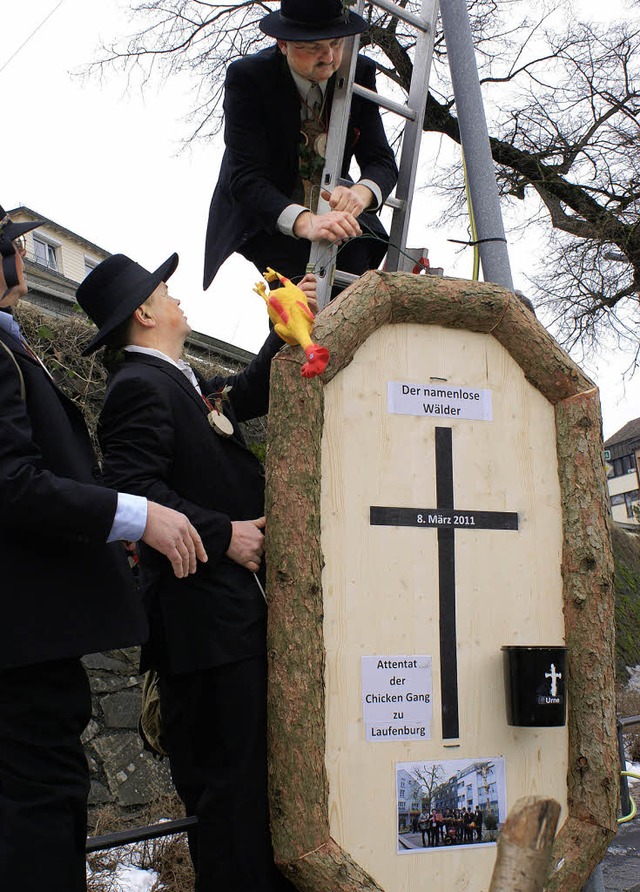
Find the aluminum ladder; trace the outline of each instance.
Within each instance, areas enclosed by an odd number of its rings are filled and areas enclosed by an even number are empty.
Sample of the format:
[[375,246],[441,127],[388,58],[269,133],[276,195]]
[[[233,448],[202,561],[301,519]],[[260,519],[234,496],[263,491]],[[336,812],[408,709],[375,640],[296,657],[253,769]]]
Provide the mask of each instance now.
[[[343,182],[340,178],[352,94],[356,93],[405,118],[396,195],[385,203],[394,209],[386,267],[390,271],[411,270],[416,262],[405,248],[427,97],[439,2],[435,0],[422,0],[419,16],[388,0],[377,0],[368,4],[388,12],[417,30],[412,76],[407,104],[402,105],[353,83],[360,35],[348,39],[342,65],[337,74],[327,145],[327,157],[320,185],[329,191]],[[475,57],[472,34],[465,0],[440,0],[442,22],[458,117],[461,144],[465,157],[467,176],[484,279],[514,291],[499,196]],[[335,269],[338,248],[327,241],[311,244],[308,270],[317,273],[320,309],[329,302],[333,280],[340,285],[348,284],[358,277]],[[328,204],[320,195],[318,211],[328,211]],[[365,5],[364,0],[358,0],[357,9],[361,14]]]
[[[341,178],[341,169],[353,92],[365,98],[405,119],[395,197],[390,197],[385,204],[393,209],[386,269],[393,271],[413,268],[415,261],[405,256],[407,234],[421,139],[423,119],[433,54],[435,27],[438,14],[438,0],[422,0],[420,15],[415,15],[389,0],[377,0],[369,5],[383,9],[417,30],[412,76],[406,105],[398,103],[354,82],[360,34],[346,39],[342,64],[337,73],[327,140],[326,159],[321,181],[321,188],[331,192],[335,186],[349,183]],[[317,288],[319,307],[323,308],[330,300],[332,283],[346,285],[357,279],[356,275],[335,269],[338,246],[327,241],[312,242],[307,270],[315,273],[318,280]],[[330,209],[328,203],[320,195],[318,203],[318,214]],[[357,13],[362,14],[365,5],[364,0],[357,2]]]

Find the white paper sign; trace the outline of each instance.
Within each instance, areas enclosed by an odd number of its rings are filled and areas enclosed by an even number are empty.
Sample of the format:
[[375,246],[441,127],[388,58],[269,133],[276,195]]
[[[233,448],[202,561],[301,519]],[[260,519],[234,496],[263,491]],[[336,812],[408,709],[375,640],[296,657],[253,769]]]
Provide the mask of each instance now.
[[391,381],[388,384],[388,412],[394,414],[404,414],[431,417],[453,418],[470,420],[493,421],[491,389],[480,389],[452,384],[421,384]]
[[430,739],[430,723],[432,715],[432,657],[427,655],[396,655],[392,656],[365,656],[361,658],[363,720],[366,727],[366,740],[371,741]]

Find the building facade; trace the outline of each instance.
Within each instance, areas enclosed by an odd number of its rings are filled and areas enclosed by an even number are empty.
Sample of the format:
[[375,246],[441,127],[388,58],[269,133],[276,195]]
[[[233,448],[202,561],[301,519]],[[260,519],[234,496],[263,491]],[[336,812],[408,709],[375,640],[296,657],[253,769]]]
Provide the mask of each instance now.
[[[79,308],[75,299],[76,289],[90,271],[111,254],[82,236],[24,206],[8,211],[13,221],[20,222],[43,220],[43,225],[24,236],[26,250],[25,269],[29,292],[25,300],[44,312],[56,317],[64,318],[79,313]],[[197,359],[212,360],[230,372],[247,365],[255,354],[220,340],[198,332],[192,332],[187,341],[185,351],[187,355]]]
[[404,769],[400,769],[397,773],[397,795],[398,817],[398,830],[401,831],[411,828],[421,812],[423,807],[421,792],[422,788],[420,782]]
[[640,418],[629,422],[604,443],[605,451],[604,455],[612,517],[617,524],[640,524],[640,490],[638,472],[638,463],[640,459]]

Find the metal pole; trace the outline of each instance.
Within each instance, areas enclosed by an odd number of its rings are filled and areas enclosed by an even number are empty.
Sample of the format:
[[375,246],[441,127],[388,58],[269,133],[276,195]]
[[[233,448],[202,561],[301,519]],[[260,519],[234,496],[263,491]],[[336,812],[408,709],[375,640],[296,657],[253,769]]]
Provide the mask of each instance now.
[[197,816],[189,816],[189,817],[177,819],[160,823],[111,833],[87,838],[85,851],[89,853],[106,850],[137,842],[155,839],[166,836],[179,834],[197,826]]
[[441,0],[440,7],[464,155],[484,277],[485,281],[494,282],[513,291],[513,285],[495,174],[474,51],[471,29],[465,0]]
[[[628,815],[631,811],[631,800],[630,798],[628,776],[620,774],[620,800],[622,815]],[[620,763],[620,772],[626,770],[626,761],[624,735],[625,720],[617,717],[617,728],[618,748]],[[625,724],[637,724],[632,721]],[[637,719],[637,716],[632,716],[631,719]]]

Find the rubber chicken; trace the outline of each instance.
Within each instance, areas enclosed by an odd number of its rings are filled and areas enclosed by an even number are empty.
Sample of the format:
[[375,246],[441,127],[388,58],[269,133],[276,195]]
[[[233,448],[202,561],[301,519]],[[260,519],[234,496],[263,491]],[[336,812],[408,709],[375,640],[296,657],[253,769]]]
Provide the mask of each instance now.
[[293,282],[268,267],[263,277],[270,283],[279,281],[283,286],[268,293],[263,282],[256,283],[254,291],[265,300],[269,317],[277,334],[287,343],[293,345],[298,344],[303,348],[308,360],[302,367],[301,373],[304,378],[312,378],[322,373],[326,368],[329,358],[329,350],[312,342],[311,335],[314,323],[314,316],[309,307],[305,294]]

